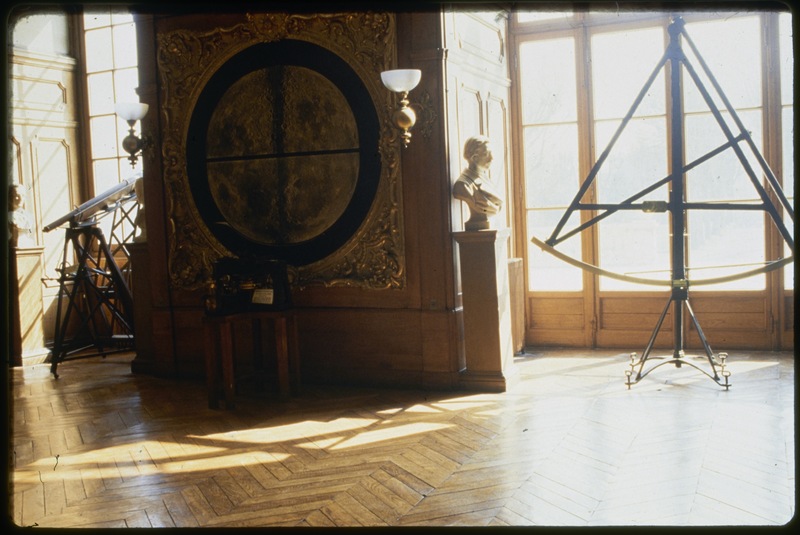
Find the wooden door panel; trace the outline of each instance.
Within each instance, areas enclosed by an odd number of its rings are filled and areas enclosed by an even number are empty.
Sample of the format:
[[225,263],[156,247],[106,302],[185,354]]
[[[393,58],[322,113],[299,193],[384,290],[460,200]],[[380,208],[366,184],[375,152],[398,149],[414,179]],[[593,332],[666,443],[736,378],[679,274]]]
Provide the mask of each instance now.
[[782,326],[787,335],[793,337],[794,333],[794,297],[793,293],[784,297],[784,310]]
[[749,294],[733,294],[729,293],[723,294],[700,293],[696,292],[690,295],[690,303],[695,313],[710,312],[739,313],[754,312],[759,312],[763,313],[767,308],[766,298],[763,293]]
[[535,329],[545,329],[572,330],[583,331],[585,319],[583,314],[535,314],[532,315],[528,328]]
[[[707,341],[716,352],[718,347],[770,348],[770,329],[766,298],[761,293],[733,294],[696,294],[690,295],[689,301]],[[652,295],[633,296],[623,295],[606,295],[599,298],[598,312],[598,330],[596,342],[598,347],[640,346],[644,347],[655,329],[660,315],[667,303],[666,299]],[[673,305],[671,303],[660,329],[654,345],[658,348],[674,348],[673,329]],[[702,349],[702,344],[688,313],[684,312],[685,349]]]
[[[644,330],[608,330],[610,329],[599,330],[596,337],[596,347],[601,348],[620,348],[626,351],[642,353],[650,338],[655,325],[655,323]],[[673,348],[673,343],[672,324],[665,321],[657,336],[654,346],[657,354],[662,354],[668,349]]]
[[585,346],[585,332],[589,323],[584,312],[584,301],[583,297],[566,296],[562,297],[533,297],[529,295],[526,316],[526,340],[528,345],[552,345]]
[[659,294],[634,295],[628,294],[610,294],[602,295],[599,299],[599,309],[602,314],[611,315],[618,314],[633,313],[652,314],[659,315],[663,310],[669,298],[669,293]]

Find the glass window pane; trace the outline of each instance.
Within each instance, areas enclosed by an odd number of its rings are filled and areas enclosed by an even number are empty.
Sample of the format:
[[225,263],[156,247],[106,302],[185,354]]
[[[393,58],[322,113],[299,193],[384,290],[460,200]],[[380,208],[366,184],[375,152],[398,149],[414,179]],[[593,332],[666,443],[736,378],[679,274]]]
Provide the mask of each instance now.
[[[748,200],[760,203],[758,192],[747,174],[745,167],[732,149],[727,149],[687,173],[686,199],[693,202],[708,201],[727,201]],[[717,122],[709,113],[686,116],[685,134],[686,158],[688,162],[703,155],[720,145],[725,141]],[[761,147],[761,112],[744,112],[739,114],[742,121],[748,128],[756,145]],[[755,156],[746,143],[742,142],[739,145],[756,177],[762,177],[761,168]]]
[[[602,203],[619,203],[639,193],[668,175],[667,162],[667,144],[666,121],[664,117],[633,119],[628,123],[600,168],[595,180],[598,200]],[[596,124],[596,138],[599,147],[606,147],[618,126],[618,122],[600,122]],[[640,200],[668,200],[667,186],[663,186],[640,198]]]
[[[544,251],[528,240],[529,278],[529,291],[580,291],[582,287],[582,270],[567,263]],[[563,215],[564,211],[560,209],[552,210],[529,210],[527,214],[527,224],[528,232],[534,236],[547,238]],[[557,246],[557,250],[575,259],[581,259],[581,236],[573,236]],[[569,229],[579,224],[579,215],[575,212],[567,223]]]
[[578,190],[580,182],[578,163],[578,140],[577,124],[564,124],[526,127],[524,131],[524,157],[526,184],[526,207],[568,207]]
[[107,71],[101,73],[88,75],[87,77],[89,104],[89,114],[92,116],[114,113],[114,103],[112,77],[111,72]]
[[117,153],[117,123],[116,116],[112,115],[96,117],[90,119],[90,130],[92,150],[92,154],[94,158],[103,158],[116,157]]
[[119,174],[118,161],[115,157],[110,159],[100,159],[94,161],[95,191],[96,195],[106,191],[119,183]]
[[135,25],[132,23],[113,27],[113,39],[114,45],[113,49],[114,55],[114,68],[122,68],[137,66],[137,55],[136,40]]
[[87,30],[98,28],[103,26],[107,26],[111,23],[111,19],[109,13],[104,11],[99,11],[89,7],[90,10],[84,14],[84,29]]
[[577,87],[576,80],[574,38],[566,38],[522,43],[520,47],[520,83],[522,99],[523,124],[534,124],[575,121],[577,117]]
[[140,98],[136,91],[139,85],[138,78],[138,68],[129,68],[114,71],[114,93],[116,102],[139,102]]
[[[765,260],[764,251],[764,214],[760,211],[708,211],[692,210],[687,216],[687,225],[689,237],[687,263],[690,269],[688,276],[690,280],[694,279],[698,280],[735,274],[761,266]],[[706,290],[710,291],[733,290],[761,290],[765,288],[765,275],[759,275],[723,284],[694,286],[693,291]]]
[[86,56],[86,69],[88,73],[98,72],[104,70],[111,70],[113,67],[111,32],[109,27],[85,32]]
[[[612,272],[642,278],[669,281],[671,272],[669,218],[668,212],[654,213],[647,213],[636,211],[625,211],[616,213],[598,223],[599,263],[602,268]],[[651,291],[664,287],[623,281],[606,277],[600,277],[600,290]]]
[[[734,17],[715,21],[690,23],[686,23],[686,31],[727,98],[736,109],[761,106],[761,56],[762,50],[759,17]],[[692,79],[685,73],[683,83],[686,112],[708,111],[708,107]],[[724,110],[724,104],[717,96],[712,84],[702,72],[700,64],[692,54],[689,46],[685,45],[683,49],[717,107]]]
[[790,14],[781,14],[779,17],[779,36],[780,58],[781,88],[781,101],[783,105],[793,103],[793,73],[794,69],[793,56],[792,33],[792,19]]
[[524,10],[524,4],[517,13],[517,17],[518,21],[523,23],[528,22],[535,22],[562,19],[571,19],[575,14],[571,11],[536,11],[532,10],[528,11]]
[[133,15],[124,8],[115,8],[111,15],[111,23],[115,25],[119,25],[128,23],[133,22]]
[[[592,38],[592,88],[595,119],[621,118],[626,115],[664,54],[664,37],[662,28],[641,29],[596,34]],[[665,111],[665,92],[664,69],[662,68],[635,112],[635,116],[652,115],[662,115]]]

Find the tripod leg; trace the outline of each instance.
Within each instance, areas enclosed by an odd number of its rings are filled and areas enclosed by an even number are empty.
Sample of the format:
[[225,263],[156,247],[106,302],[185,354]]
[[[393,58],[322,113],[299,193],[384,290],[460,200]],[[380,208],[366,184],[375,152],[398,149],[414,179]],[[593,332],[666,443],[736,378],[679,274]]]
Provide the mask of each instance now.
[[51,357],[51,363],[50,372],[56,378],[58,378],[57,369],[58,364],[62,359],[62,353],[64,353],[65,337],[66,326],[68,321],[71,309],[68,304],[68,309],[63,318],[61,317],[62,300],[66,291],[66,285],[63,279],[66,274],[62,274],[62,279],[59,290],[56,318],[54,344]]
[[[634,382],[638,382],[643,376],[642,371],[645,363],[649,357],[657,337],[670,306],[673,301],[672,295],[668,300],[663,310],[647,344],[641,358],[638,362],[634,362],[633,357],[630,365],[631,370],[638,364],[639,368]],[[630,389],[630,379],[631,371],[626,371],[626,375],[628,375],[628,385]]]
[[681,367],[681,362],[679,359],[683,358],[684,354],[685,339],[683,313],[683,305],[686,301],[685,297],[680,297],[674,300],[675,305],[674,308],[673,359],[675,359],[675,366],[679,368]]
[[[58,378],[57,369],[58,363],[63,360],[62,356],[65,352],[65,342],[66,330],[70,314],[73,297],[67,288],[67,282],[68,276],[66,268],[69,249],[69,245],[72,241],[73,237],[72,229],[67,229],[66,233],[62,258],[62,269],[59,284],[58,301],[55,322],[55,329],[54,344],[51,359],[51,366],[50,371],[56,379]],[[69,295],[67,310],[62,318],[62,306],[65,295]],[[77,290],[73,281],[73,292]]]
[[687,310],[704,348],[708,361],[711,366],[714,373],[714,380],[719,381],[719,376],[718,376],[712,350],[694,313],[687,298],[685,303]]

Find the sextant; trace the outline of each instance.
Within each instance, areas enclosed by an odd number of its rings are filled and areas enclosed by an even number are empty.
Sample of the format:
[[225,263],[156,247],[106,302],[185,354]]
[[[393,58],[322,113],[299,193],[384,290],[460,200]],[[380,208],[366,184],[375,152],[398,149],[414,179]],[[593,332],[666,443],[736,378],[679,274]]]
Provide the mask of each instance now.
[[[794,248],[794,240],[787,221],[794,223],[794,211],[779,182],[686,31],[683,19],[675,16],[668,27],[670,39],[667,48],[604,150],[600,155],[550,235],[544,240],[533,237],[532,242],[543,250],[566,262],[598,275],[634,283],[668,287],[672,291],[641,357],[632,352],[626,382],[629,388],[655,369],[665,364],[688,365],[700,371],[728,390],[730,373],[726,368],[727,354],[713,352],[690,305],[689,289],[695,286],[716,284],[741,279],[781,268],[793,261],[793,253],[783,258],[767,262],[757,268],[721,277],[701,279],[689,278],[686,254],[686,215],[689,210],[758,210],[766,214],[792,252]],[[670,173],[647,187],[616,204],[587,203],[582,201],[621,134],[630,121],[661,70],[667,66],[671,95],[671,105],[668,115],[670,138]],[[671,263],[669,279],[653,279],[609,271],[573,258],[556,249],[558,245],[610,216],[625,210],[640,210],[646,212],[668,212],[670,216]],[[685,192],[685,174],[715,156],[730,150],[734,152],[757,194],[759,202],[742,203],[710,202],[688,202]],[[680,77],[683,70],[696,87],[725,137],[725,143],[687,163],[684,151],[684,117]],[[674,309],[673,350],[672,357],[644,370],[658,334],[670,308]],[[688,315],[700,338],[710,370],[706,370],[685,357],[684,310]],[[729,125],[698,72],[683,50],[682,43],[687,44],[733,124]],[[581,224],[568,228],[567,223],[571,216],[578,211],[590,211]],[[643,200],[646,196],[661,189],[667,192],[666,200]],[[761,176],[751,165],[748,152],[759,165]]]

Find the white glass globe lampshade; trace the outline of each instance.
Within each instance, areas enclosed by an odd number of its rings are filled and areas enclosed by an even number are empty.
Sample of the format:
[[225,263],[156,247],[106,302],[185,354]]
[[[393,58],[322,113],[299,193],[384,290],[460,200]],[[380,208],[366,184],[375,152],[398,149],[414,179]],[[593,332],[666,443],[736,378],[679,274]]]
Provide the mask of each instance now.
[[133,102],[121,102],[115,104],[115,113],[127,121],[133,122],[140,120],[147,114],[149,108],[148,104]]
[[381,78],[383,83],[386,88],[394,92],[409,92],[417,86],[421,77],[421,71],[417,69],[398,69],[381,72]]

